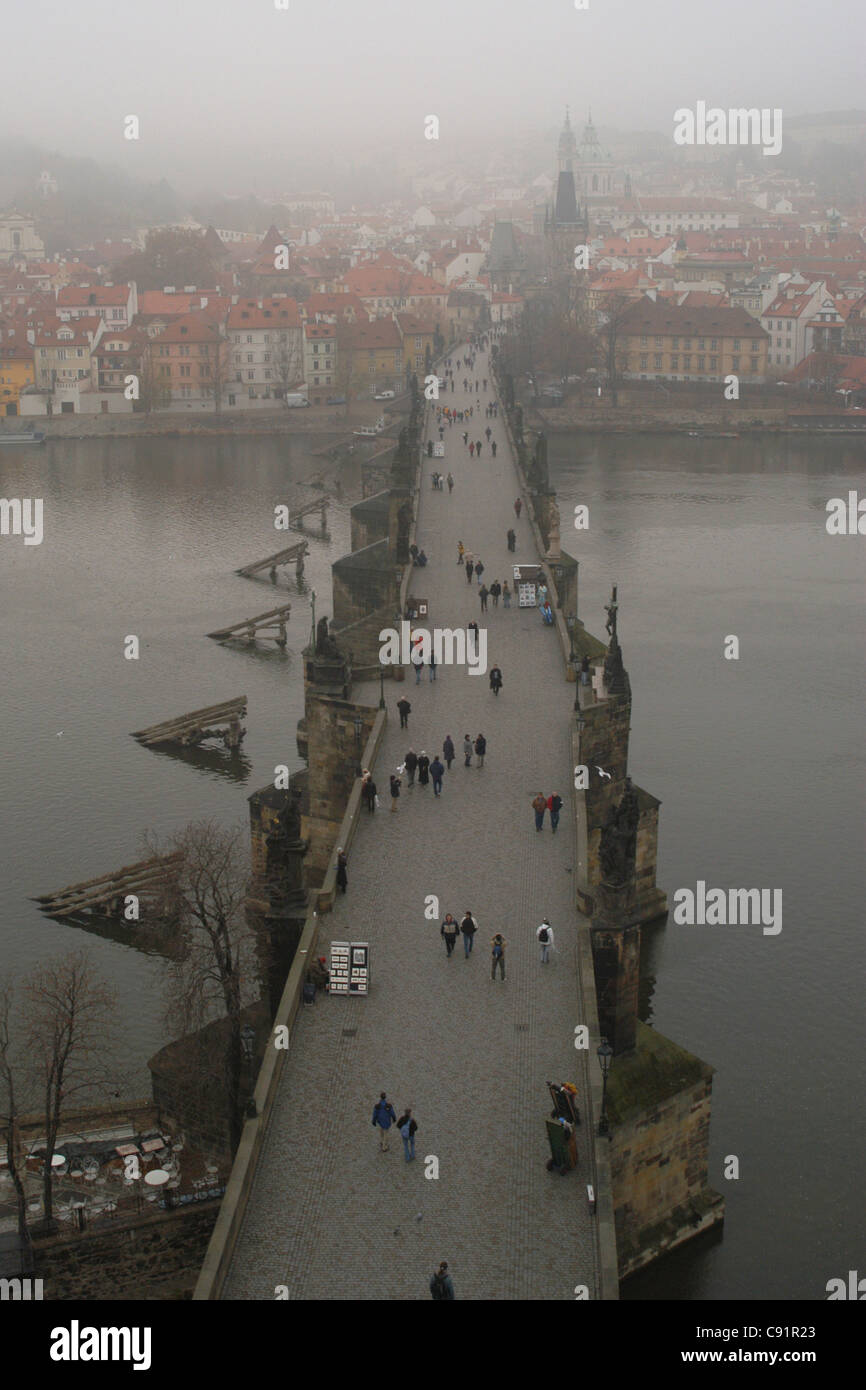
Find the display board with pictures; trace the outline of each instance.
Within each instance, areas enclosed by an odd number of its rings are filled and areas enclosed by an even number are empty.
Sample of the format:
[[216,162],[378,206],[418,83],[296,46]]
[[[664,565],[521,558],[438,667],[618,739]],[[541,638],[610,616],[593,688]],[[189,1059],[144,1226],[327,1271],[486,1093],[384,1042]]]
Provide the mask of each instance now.
[[350,971],[350,943],[336,941],[331,943],[330,954],[330,966],[329,989],[331,995],[337,994],[348,995],[349,991]]
[[369,947],[367,942],[351,942],[351,961],[349,981],[349,993],[359,995],[367,995],[369,987]]

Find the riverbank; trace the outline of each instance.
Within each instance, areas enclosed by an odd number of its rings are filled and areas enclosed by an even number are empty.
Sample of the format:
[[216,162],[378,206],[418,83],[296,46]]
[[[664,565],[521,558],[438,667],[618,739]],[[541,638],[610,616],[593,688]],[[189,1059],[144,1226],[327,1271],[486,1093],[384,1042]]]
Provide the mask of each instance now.
[[750,407],[735,413],[729,404],[724,410],[717,406],[701,408],[682,405],[657,408],[577,403],[549,408],[538,408],[526,400],[523,404],[527,425],[544,430],[548,435],[572,433],[635,434],[701,434],[707,437],[722,437],[818,434],[824,436],[849,435],[866,439],[866,412],[803,413],[774,407]]
[[[135,413],[124,415],[87,415],[75,414],[25,419],[14,417],[0,423],[0,446],[6,434],[19,434],[32,428],[45,434],[46,442],[56,438],[85,439],[167,437],[296,437],[313,434],[329,435],[336,439],[352,436],[354,429],[375,424],[382,411],[378,404],[364,402],[345,411],[341,408],[310,407],[288,411],[249,411],[218,415],[175,411],[149,415]],[[400,419],[392,413],[386,419],[386,427],[382,437],[395,432]]]

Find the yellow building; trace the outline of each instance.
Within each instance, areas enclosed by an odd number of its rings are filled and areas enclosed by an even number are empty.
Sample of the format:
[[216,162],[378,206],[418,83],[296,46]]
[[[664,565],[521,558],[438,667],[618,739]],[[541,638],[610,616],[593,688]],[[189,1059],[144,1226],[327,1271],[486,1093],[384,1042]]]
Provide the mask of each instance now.
[[396,317],[402,338],[403,348],[403,362],[408,365],[413,373],[423,374],[433,359],[435,352],[435,330],[432,324],[414,314],[400,312]]
[[754,383],[762,381],[766,375],[768,335],[759,322],[742,309],[729,307],[690,307],[645,298],[624,310],[618,322],[617,359],[624,376],[639,379],[722,383],[728,374],[736,375],[742,381]]
[[33,347],[28,344],[17,344],[7,341],[0,344],[0,413],[7,416],[15,416],[19,414],[19,400],[22,389],[34,383],[34,370]]
[[384,390],[392,390],[398,394],[405,389],[404,358],[403,339],[398,325],[393,318],[384,318],[362,323],[338,325],[338,340],[337,353],[340,366],[337,374],[341,392],[354,399],[366,399]]

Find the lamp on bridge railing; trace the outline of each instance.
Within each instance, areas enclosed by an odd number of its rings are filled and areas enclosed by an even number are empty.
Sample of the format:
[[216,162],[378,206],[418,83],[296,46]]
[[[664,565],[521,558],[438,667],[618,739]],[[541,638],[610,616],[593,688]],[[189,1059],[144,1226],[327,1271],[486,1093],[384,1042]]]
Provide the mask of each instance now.
[[362,776],[361,755],[361,737],[363,726],[363,721],[360,715],[356,714],[354,718],[355,742],[356,752],[357,776]]
[[240,1038],[242,1053],[249,1072],[249,1094],[246,1106],[246,1115],[250,1118],[256,1118],[257,1112],[253,1091],[253,1069],[256,1035],[255,1031],[249,1024],[245,1024],[241,1031]]
[[606,1099],[607,1079],[613,1054],[613,1050],[606,1038],[603,1038],[597,1052],[603,1078],[603,1085],[602,1106],[598,1129],[599,1136],[609,1136],[609,1127],[606,1112]]
[[379,710],[385,710],[384,685],[384,670],[380,663],[379,679],[380,681],[380,689]]

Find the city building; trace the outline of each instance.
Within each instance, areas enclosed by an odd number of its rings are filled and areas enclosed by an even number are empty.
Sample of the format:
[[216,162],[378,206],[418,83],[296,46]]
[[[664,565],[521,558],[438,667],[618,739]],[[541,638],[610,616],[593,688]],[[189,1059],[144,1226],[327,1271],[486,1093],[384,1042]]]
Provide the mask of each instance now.
[[331,322],[308,322],[303,325],[303,375],[306,386],[307,397],[311,405],[325,403],[329,398],[343,394],[337,372],[337,326]]
[[44,243],[35,231],[35,221],[31,216],[14,211],[0,215],[0,264],[18,263],[23,264],[32,260],[43,260],[45,253]]
[[624,377],[641,379],[701,382],[708,381],[722,382],[727,375],[736,374],[742,383],[762,381],[766,373],[768,335],[758,322],[743,309],[728,307],[685,307],[665,300],[655,301],[645,298],[625,309],[619,320],[617,354]]
[[303,384],[305,372],[305,351],[298,303],[288,296],[273,296],[268,298],[243,298],[233,305],[228,312],[227,330],[231,353],[230,374],[233,395],[246,398],[247,402],[257,400],[276,400]]
[[340,393],[356,399],[367,398],[383,390],[401,391],[405,389],[405,379],[402,335],[398,324],[394,318],[378,318],[365,323],[338,325],[338,352],[343,360],[339,373],[347,388]]
[[137,289],[133,281],[129,284],[113,285],[66,285],[57,291],[57,315],[62,319],[70,321],[91,317],[99,317],[103,319],[107,327],[126,328],[131,324],[138,310]]

